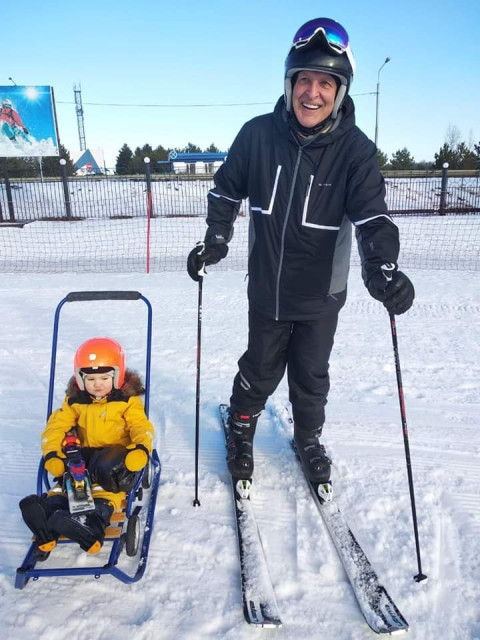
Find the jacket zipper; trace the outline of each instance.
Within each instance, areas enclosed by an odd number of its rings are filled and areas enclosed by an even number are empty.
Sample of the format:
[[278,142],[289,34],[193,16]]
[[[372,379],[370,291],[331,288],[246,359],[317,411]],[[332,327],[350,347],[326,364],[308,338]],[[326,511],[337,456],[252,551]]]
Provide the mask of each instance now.
[[279,296],[280,280],[283,263],[285,234],[292,203],[294,190],[303,149],[303,147],[299,147],[291,186],[287,208],[281,235],[280,256],[279,264],[277,273],[276,286],[275,318],[277,322],[279,319]]

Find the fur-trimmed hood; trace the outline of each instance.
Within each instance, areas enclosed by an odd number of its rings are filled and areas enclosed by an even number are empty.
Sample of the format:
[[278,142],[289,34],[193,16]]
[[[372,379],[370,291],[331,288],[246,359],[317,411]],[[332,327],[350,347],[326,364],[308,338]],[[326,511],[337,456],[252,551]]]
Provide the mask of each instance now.
[[[139,374],[135,371],[127,368],[125,374],[125,380],[120,390],[113,390],[111,395],[114,396],[118,394],[126,398],[134,396],[140,396],[144,394],[145,390]],[[69,381],[66,389],[66,393],[71,400],[74,399],[79,398],[85,395],[89,395],[88,393],[79,389],[74,376],[72,376]]]

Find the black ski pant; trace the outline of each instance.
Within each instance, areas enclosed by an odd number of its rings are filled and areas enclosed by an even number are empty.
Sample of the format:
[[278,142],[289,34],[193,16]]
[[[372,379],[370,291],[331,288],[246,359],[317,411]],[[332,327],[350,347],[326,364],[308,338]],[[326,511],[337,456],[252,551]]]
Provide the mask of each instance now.
[[19,504],[24,521],[35,536],[38,544],[43,544],[58,539],[59,535],[64,535],[79,543],[86,552],[97,539],[103,541],[104,532],[109,523],[113,508],[107,500],[100,498],[94,499],[95,511],[89,512],[82,516],[78,515],[73,515],[69,512],[68,499],[62,494],[49,496],[33,494],[22,499]]
[[286,321],[278,321],[264,316],[250,307],[249,314],[249,327],[248,348],[238,362],[239,370],[234,380],[232,395],[230,401],[232,410],[250,414],[258,413],[264,409],[268,397],[274,392],[287,370],[290,400],[296,428],[306,431],[316,431],[323,425],[325,418],[325,407],[330,386],[329,377],[329,359],[333,345],[339,312],[346,300],[346,291],[327,297],[322,315],[312,320]]
[[53,495],[49,497],[34,494],[26,497],[20,501],[19,505],[24,521],[35,536],[39,544],[44,544],[58,539],[58,533],[53,530],[49,524],[48,521],[55,511],[60,510],[64,510],[68,511],[68,501],[65,495]]

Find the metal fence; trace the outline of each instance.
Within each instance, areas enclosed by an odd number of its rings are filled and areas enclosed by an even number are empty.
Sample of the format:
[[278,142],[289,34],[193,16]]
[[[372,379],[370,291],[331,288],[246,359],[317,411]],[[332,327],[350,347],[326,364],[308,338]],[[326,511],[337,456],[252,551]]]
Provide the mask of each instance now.
[[[4,175],[0,189],[0,223],[24,223],[40,220],[76,220],[92,218],[144,217],[147,213],[145,204],[147,185],[146,177],[141,176],[124,178],[118,176],[100,177],[94,176],[78,177],[43,179],[9,179]],[[480,172],[462,176],[434,175],[427,177],[392,175],[385,173],[386,195],[387,204],[392,215],[409,214],[422,215],[480,213]],[[178,174],[167,176],[151,176],[152,212],[153,217],[188,216],[204,216],[206,211],[206,195],[213,185],[212,176],[184,176]],[[249,203],[243,202],[241,213],[246,214]]]
[[[0,187],[0,272],[78,272],[111,271],[132,272],[184,270],[187,252],[204,236],[208,192],[213,185],[212,176],[172,175],[145,177],[93,177],[38,180],[4,180]],[[402,247],[400,264],[404,267],[440,269],[480,270],[480,176],[394,176],[385,174],[387,204],[400,230]],[[247,268],[249,211],[247,202],[243,202],[228,256],[217,268],[221,270]],[[359,264],[358,252],[352,251],[352,264]]]

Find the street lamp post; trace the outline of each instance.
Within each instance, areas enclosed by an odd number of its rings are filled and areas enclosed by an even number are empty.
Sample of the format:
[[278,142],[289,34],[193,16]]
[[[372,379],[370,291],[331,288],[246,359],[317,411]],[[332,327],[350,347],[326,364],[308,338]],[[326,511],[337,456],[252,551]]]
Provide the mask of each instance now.
[[378,131],[379,109],[379,104],[380,82],[380,73],[383,68],[391,59],[390,57],[387,57],[384,62],[378,70],[377,79],[376,103],[376,110],[375,133],[375,144],[378,149]]

